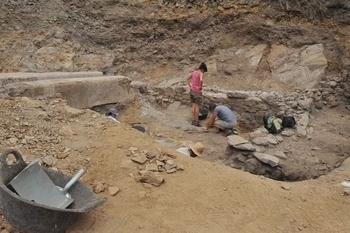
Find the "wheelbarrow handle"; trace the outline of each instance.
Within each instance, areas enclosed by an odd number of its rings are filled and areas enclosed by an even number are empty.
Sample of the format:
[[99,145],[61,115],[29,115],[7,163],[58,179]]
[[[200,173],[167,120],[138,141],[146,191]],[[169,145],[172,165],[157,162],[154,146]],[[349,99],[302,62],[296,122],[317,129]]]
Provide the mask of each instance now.
[[80,169],[74,176],[64,187],[62,190],[63,193],[67,193],[67,192],[71,187],[73,185],[85,174],[85,170],[81,169]]
[[[18,150],[11,148],[12,149],[7,149],[1,154],[0,159],[0,166],[5,169],[16,168],[14,167],[20,166],[22,169],[22,167],[26,167],[27,165],[23,159],[22,155],[21,154]],[[8,155],[13,154],[16,159],[17,160],[15,164],[13,164],[9,165],[6,160],[8,156]]]

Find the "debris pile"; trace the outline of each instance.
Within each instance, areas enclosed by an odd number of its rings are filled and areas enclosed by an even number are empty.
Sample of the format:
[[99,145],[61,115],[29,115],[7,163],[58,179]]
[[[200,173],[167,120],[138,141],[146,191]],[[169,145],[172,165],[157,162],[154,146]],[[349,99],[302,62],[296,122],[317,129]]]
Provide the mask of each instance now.
[[163,151],[159,149],[156,151],[152,151],[144,150],[140,151],[138,147],[130,147],[128,156],[131,159],[124,161],[124,164],[136,164],[139,171],[137,176],[135,176],[135,181],[143,183],[147,186],[147,184],[152,185],[158,187],[166,181],[160,173],[172,174],[180,171],[184,170],[184,166],[181,164],[175,161],[176,155],[169,153]]
[[[270,134],[263,126],[248,134],[249,140],[237,135],[232,135],[227,137],[228,146],[226,152],[225,159],[225,164],[235,168],[244,170],[253,174],[265,176],[277,180],[284,180],[293,181],[314,178],[327,173],[340,165],[346,157],[346,152],[339,151],[336,155],[336,160],[331,164],[326,164],[324,160],[316,152],[323,149],[316,146],[308,148],[311,152],[293,149],[295,142],[306,143],[306,144],[312,140],[316,133],[310,123],[309,114],[305,113],[298,116],[296,127],[290,128],[285,128],[280,134]],[[301,165],[304,169],[300,170]]]

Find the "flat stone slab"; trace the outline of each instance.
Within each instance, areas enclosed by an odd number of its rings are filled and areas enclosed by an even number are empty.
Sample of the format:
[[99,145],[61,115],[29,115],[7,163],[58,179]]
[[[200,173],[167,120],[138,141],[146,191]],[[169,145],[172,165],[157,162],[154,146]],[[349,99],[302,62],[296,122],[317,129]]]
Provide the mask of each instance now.
[[279,158],[276,157],[268,154],[255,152],[253,153],[254,157],[255,157],[262,162],[268,164],[273,167],[275,167],[279,165]]
[[271,144],[273,145],[277,145],[278,143],[278,141],[277,141],[275,136],[271,134],[268,134],[266,137],[267,141]]
[[130,86],[131,81],[128,77],[122,76],[102,76],[98,77],[81,78],[59,79],[41,80],[39,81],[15,83],[9,84],[4,87],[8,92],[6,93],[10,96],[24,96],[28,97],[47,96],[53,96],[59,93],[63,99],[67,100],[69,106],[80,109],[91,108],[95,106],[114,103],[125,103],[129,101],[133,101],[136,96],[135,91]]
[[148,160],[146,156],[144,155],[140,155],[136,156],[130,159],[132,160],[132,161],[137,163],[139,164],[143,164],[147,162]]
[[0,73],[0,85],[5,85],[10,83],[23,82],[28,82],[41,80],[54,79],[76,78],[83,77],[85,78],[90,77],[94,77],[103,76],[103,73],[99,71],[89,71],[87,72],[55,72],[33,73],[22,72],[10,73]]
[[280,151],[276,151],[275,153],[274,151],[274,156],[275,156],[281,159],[287,159],[287,157],[284,152]]
[[239,149],[237,150],[249,151],[253,152],[256,151],[256,147],[255,147],[249,142],[247,143],[245,143],[234,146],[234,148]]
[[248,143],[249,141],[239,136],[235,135],[231,135],[227,137],[227,141],[229,145],[234,146],[236,146],[241,144]]
[[228,93],[227,91],[227,96],[230,98],[245,99],[249,97],[250,96],[250,92],[246,91],[229,91]]
[[282,137],[283,136],[290,137],[294,135],[295,134],[293,130],[285,130],[281,132]]
[[256,137],[258,138],[254,138],[252,141],[255,145],[264,146],[268,146],[269,144],[269,142],[267,138],[265,137]]

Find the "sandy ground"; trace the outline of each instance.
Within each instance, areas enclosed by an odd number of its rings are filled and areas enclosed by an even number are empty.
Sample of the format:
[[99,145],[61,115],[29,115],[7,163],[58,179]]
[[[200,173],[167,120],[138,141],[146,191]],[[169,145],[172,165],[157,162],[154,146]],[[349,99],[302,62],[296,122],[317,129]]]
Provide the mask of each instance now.
[[[107,139],[105,143],[100,143],[96,148],[97,155],[91,155],[98,163],[93,163],[89,172],[89,177],[104,180],[107,184],[120,187],[121,191],[116,197],[108,197],[107,202],[79,224],[68,232],[143,232],[230,232],[234,231],[245,232],[296,232],[300,231],[311,232],[348,232],[349,224],[349,213],[346,207],[350,200],[347,196],[343,196],[339,183],[350,176],[348,162],[331,174],[316,180],[294,183],[284,183],[270,180],[200,159],[178,156],[177,160],[185,166],[185,171],[165,176],[166,182],[162,187],[146,189],[140,184],[135,182],[128,174],[136,173],[136,169],[120,169],[120,164],[126,156],[124,150],[129,146],[137,146],[142,149],[148,149],[156,147],[150,140],[141,136],[139,132],[127,132],[131,137],[139,139],[130,144],[130,138],[116,139],[121,133],[126,134],[117,127],[105,131],[105,135],[98,135]],[[122,149],[117,147],[123,145]]]
[[[314,180],[299,182],[284,182],[276,181],[237,170],[221,164],[212,162],[216,158],[193,158],[177,154],[176,161],[184,165],[184,171],[169,175],[164,175],[166,182],[160,187],[144,188],[141,184],[134,181],[130,174],[137,175],[137,168],[121,169],[121,164],[127,157],[129,147],[135,146],[142,150],[154,150],[158,147],[168,151],[170,148],[153,141],[158,139],[139,132],[124,125],[113,126],[95,136],[106,140],[93,141],[91,146],[95,150],[88,156],[97,162],[92,163],[88,176],[91,180],[100,179],[110,186],[117,186],[122,190],[116,197],[109,197],[107,193],[101,194],[108,197],[107,202],[69,230],[69,232],[301,232],[348,232],[350,216],[346,206],[350,201],[349,196],[343,196],[340,183],[344,180],[350,178],[350,164],[348,160],[340,167],[329,174]],[[183,130],[181,136],[183,141],[179,141],[177,145],[190,141],[211,140],[216,144],[224,145],[226,140],[222,135],[187,133]],[[168,135],[174,139],[181,129],[166,130],[167,126],[158,122],[157,126],[150,124],[150,131],[160,134]],[[334,124],[339,127],[346,122],[348,127],[349,117],[342,115],[347,120]],[[124,120],[129,119],[127,110]],[[330,116],[324,115],[323,121]],[[346,142],[350,140],[345,138]]]

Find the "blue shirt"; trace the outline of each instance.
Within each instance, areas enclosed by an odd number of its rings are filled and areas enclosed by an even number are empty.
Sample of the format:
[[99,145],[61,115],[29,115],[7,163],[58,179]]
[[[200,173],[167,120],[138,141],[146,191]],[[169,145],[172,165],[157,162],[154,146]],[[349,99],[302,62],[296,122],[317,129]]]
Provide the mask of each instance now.
[[219,105],[221,106],[217,106],[214,110],[214,113],[217,115],[218,119],[229,123],[235,123],[237,122],[237,118],[236,114],[227,107],[223,105]]

